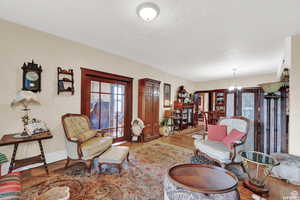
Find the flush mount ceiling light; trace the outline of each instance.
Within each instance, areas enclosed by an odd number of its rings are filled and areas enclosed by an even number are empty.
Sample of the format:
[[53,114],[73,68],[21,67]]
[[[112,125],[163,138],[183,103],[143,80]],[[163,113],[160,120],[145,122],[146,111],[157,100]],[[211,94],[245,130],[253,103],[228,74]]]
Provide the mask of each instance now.
[[158,17],[160,11],[159,7],[155,4],[150,2],[140,4],[137,8],[137,15],[142,19],[147,22],[149,22],[153,20]]

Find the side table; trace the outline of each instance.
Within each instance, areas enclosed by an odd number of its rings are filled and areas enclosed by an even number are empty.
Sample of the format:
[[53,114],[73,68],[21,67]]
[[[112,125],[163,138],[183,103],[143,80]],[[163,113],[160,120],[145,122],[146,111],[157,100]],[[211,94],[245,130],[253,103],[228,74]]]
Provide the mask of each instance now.
[[[42,144],[42,140],[44,140],[49,139],[53,137],[51,133],[49,132],[46,132],[35,135],[26,137],[19,138],[14,137],[20,134],[8,134],[4,135],[0,141],[0,146],[14,145],[14,148],[11,160],[9,169],[9,173],[10,173],[14,170],[25,166],[37,163],[43,163],[45,168],[46,173],[49,174],[49,173],[48,169]],[[18,160],[15,159],[18,147],[19,144],[22,143],[33,142],[36,141],[39,143],[39,146],[41,154],[37,156],[32,157]]]
[[267,197],[269,192],[269,188],[265,186],[264,182],[269,175],[272,170],[273,166],[277,166],[280,164],[276,159],[269,155],[264,153],[252,151],[248,151],[246,152],[242,152],[240,153],[243,163],[242,161],[242,166],[244,170],[247,174],[249,178],[244,180],[244,186],[249,189],[253,192],[262,196]]

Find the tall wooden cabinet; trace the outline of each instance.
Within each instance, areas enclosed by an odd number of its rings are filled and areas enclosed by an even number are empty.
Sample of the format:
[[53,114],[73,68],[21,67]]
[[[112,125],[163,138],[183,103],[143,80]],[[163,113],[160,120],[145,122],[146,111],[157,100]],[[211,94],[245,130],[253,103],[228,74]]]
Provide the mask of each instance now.
[[160,85],[160,81],[144,78],[146,79],[140,79],[139,82],[139,89],[138,110],[138,117],[142,120],[143,120],[145,127],[143,131],[143,140],[145,141],[149,141],[157,138],[160,137],[159,130],[159,114],[160,108],[159,110]]

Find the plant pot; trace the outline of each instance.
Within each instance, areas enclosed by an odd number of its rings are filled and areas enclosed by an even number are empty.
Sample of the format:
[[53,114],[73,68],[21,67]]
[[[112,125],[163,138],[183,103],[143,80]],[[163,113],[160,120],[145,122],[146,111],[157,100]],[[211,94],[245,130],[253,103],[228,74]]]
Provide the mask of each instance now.
[[159,129],[160,135],[165,136],[169,136],[169,132],[170,133],[167,126],[161,126]]

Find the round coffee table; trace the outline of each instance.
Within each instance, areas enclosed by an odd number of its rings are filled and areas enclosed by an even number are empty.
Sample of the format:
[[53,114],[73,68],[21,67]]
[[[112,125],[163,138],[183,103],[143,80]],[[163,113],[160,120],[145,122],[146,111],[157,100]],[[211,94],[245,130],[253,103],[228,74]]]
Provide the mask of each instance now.
[[170,168],[168,172],[168,178],[172,183],[189,191],[200,193],[208,195],[209,194],[222,194],[231,192],[236,190],[239,200],[239,194],[237,190],[238,182],[238,178],[232,173],[222,168],[210,165],[200,164],[181,164]]

